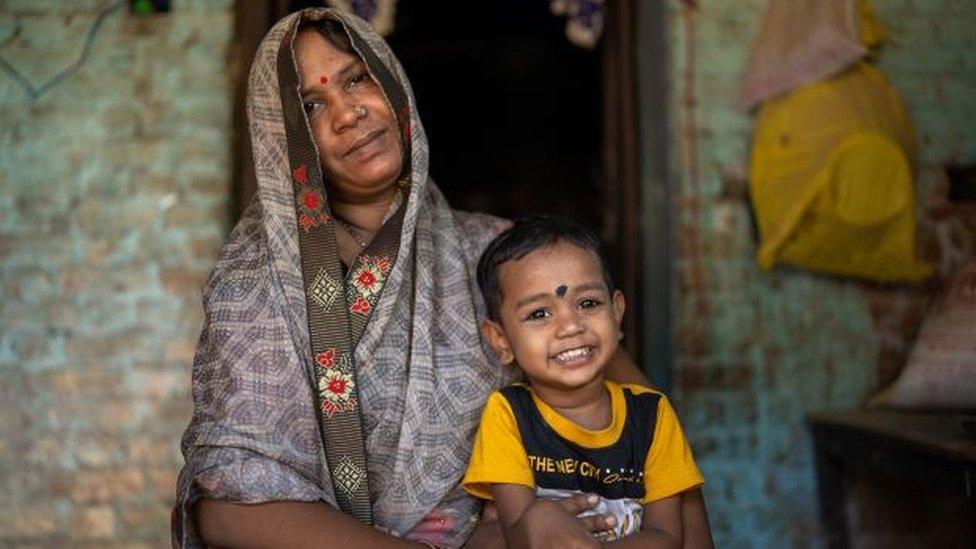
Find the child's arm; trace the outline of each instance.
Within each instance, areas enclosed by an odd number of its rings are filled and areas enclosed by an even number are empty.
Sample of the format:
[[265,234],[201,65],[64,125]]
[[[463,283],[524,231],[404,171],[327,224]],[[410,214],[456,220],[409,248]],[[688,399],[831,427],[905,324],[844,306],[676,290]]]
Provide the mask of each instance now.
[[525,486],[510,484],[493,484],[491,489],[498,511],[507,546],[511,548],[600,548],[599,544],[589,532],[612,528],[615,518],[601,515],[581,519],[575,515],[590,508],[598,502],[596,496],[575,496],[558,502],[536,498],[533,490]]
[[607,547],[618,548],[681,548],[683,543],[683,533],[681,509],[682,494],[680,493],[666,498],[645,504],[643,508],[642,527],[640,532],[606,544]]

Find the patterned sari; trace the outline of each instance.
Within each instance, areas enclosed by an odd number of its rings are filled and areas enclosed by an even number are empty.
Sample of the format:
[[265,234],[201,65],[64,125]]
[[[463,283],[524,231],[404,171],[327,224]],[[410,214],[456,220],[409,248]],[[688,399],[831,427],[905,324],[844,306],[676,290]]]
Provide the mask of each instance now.
[[[453,211],[428,176],[428,148],[408,80],[389,47],[362,20],[327,9],[310,9],[285,17],[267,34],[256,55],[249,78],[248,112],[259,191],[230,236],[204,292],[205,323],[193,365],[194,414],[181,442],[186,462],[179,479],[173,530],[173,546],[195,547],[202,544],[192,525],[189,510],[202,497],[241,503],[280,501],[324,501],[392,533],[449,547],[462,545],[476,524],[480,505],[457,487],[469,458],[471,441],[487,394],[509,382],[514,372],[498,366],[478,333],[483,308],[473,268],[483,247],[508,224],[494,217]],[[342,266],[319,160],[300,101],[292,43],[300,21],[330,18],[343,22],[353,44],[397,115],[404,147],[403,200],[394,203],[382,228],[351,265]]]

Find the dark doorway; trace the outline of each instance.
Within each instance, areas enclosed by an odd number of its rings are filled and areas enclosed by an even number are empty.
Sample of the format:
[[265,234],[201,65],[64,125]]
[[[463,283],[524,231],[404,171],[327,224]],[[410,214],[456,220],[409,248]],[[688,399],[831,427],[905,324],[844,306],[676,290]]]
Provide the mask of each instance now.
[[452,0],[399,1],[396,32],[388,39],[410,76],[431,147],[431,175],[455,207],[513,217],[530,213],[562,214],[597,228],[600,222],[599,201],[600,65],[599,52],[584,50],[569,43],[563,33],[564,22],[550,14],[546,0],[504,0],[490,3]]

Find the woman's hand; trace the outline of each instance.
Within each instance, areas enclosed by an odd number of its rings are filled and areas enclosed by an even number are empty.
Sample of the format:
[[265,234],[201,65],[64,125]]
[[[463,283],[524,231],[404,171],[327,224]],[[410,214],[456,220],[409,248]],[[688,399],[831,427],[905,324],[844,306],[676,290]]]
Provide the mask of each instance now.
[[604,515],[595,515],[579,518],[579,514],[590,510],[600,501],[597,495],[580,494],[557,501],[537,499],[533,490],[525,486],[506,484],[492,485],[492,494],[497,505],[505,540],[509,547],[530,549],[545,548],[588,548],[601,547],[591,534],[614,527],[615,517]]
[[509,540],[512,547],[530,549],[549,548],[588,549],[601,547],[600,543],[590,534],[605,529],[613,525],[613,517],[598,515],[578,519],[577,514],[593,506],[583,495],[558,501],[537,499],[524,511],[518,521],[511,527]]
[[[579,518],[575,516],[590,509],[597,503],[598,499],[591,501],[587,495],[582,494],[557,501],[546,501],[555,505],[563,511],[556,516],[567,515],[574,527],[582,527],[590,541],[595,541],[590,534],[611,528],[614,524],[614,517],[607,515],[595,515]],[[505,549],[505,541],[496,504],[490,500],[484,506],[478,526],[465,545],[465,549]],[[514,543],[514,547],[562,547],[563,541],[550,541],[548,536],[539,530],[547,528],[543,526],[533,526],[528,535],[512,531],[514,535],[526,538],[526,544]],[[553,511],[543,506],[542,514]],[[600,547],[596,545],[584,545],[581,547]],[[533,541],[529,538],[533,536],[541,539]],[[528,526],[529,522],[523,523]]]

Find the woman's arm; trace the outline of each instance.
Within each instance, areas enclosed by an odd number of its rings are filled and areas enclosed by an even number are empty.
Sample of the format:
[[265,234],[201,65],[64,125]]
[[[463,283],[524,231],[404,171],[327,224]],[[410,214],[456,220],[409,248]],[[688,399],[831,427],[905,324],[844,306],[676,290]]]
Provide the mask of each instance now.
[[681,508],[684,539],[683,545],[684,549],[715,549],[711,534],[705,505],[701,488],[697,487],[686,491],[681,494]]
[[618,383],[631,383],[653,388],[653,386],[645,375],[636,365],[626,350],[622,347],[618,347],[617,351],[606,366],[605,373],[607,378]]
[[[700,486],[686,491],[681,494],[681,512],[684,537],[683,548],[688,549],[714,549],[704,500]],[[626,351],[621,346],[606,368],[606,376],[613,381],[638,384],[650,387],[654,387],[639,369]]]
[[369,548],[381,546],[385,548],[421,549],[428,547],[423,544],[394,537],[344,514],[324,502],[303,502],[287,501],[244,505],[209,499],[203,499],[195,505],[193,511],[198,533],[208,545],[223,548],[325,548],[334,547],[346,549]]

